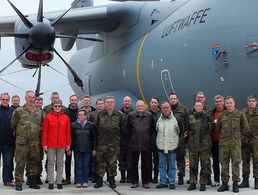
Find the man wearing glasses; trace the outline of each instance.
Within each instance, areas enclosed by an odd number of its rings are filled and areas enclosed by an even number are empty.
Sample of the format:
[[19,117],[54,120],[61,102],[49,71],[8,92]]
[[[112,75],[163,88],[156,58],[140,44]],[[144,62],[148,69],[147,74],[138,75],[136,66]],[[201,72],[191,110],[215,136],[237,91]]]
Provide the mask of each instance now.
[[14,187],[14,186],[11,182],[11,177],[12,171],[11,166],[11,162],[13,158],[13,151],[14,141],[13,130],[11,127],[11,117],[14,110],[13,108],[9,106],[10,97],[8,93],[1,93],[0,117],[0,155],[2,155],[3,159],[3,171],[2,169],[3,177],[3,181],[4,185],[10,187]]

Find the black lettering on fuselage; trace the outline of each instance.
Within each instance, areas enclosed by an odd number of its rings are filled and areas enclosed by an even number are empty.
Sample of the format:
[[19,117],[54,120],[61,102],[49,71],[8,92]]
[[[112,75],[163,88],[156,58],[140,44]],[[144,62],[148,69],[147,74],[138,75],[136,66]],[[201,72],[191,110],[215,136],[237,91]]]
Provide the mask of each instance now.
[[201,24],[205,23],[208,15],[208,11],[212,10],[210,9],[212,8],[205,8],[207,9],[202,9],[191,14],[183,18],[181,18],[170,24],[165,27],[162,34],[162,38],[167,37],[167,36],[175,33],[186,28],[197,25],[197,24]]

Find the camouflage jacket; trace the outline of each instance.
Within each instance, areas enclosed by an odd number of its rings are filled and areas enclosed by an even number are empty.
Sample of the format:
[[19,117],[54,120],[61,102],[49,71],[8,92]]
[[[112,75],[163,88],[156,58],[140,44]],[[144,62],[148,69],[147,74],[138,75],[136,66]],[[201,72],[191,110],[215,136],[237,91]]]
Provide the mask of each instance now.
[[173,114],[177,120],[178,121],[178,125],[180,130],[180,136],[181,138],[183,134],[187,129],[188,131],[188,121],[190,112],[188,108],[186,106],[179,104],[175,105],[172,105],[171,107]]
[[220,133],[220,140],[219,144],[222,146],[227,146],[237,144],[237,145],[241,145],[241,136],[245,136],[247,135],[249,131],[248,122],[244,114],[244,113],[239,110],[235,109],[231,114],[227,111],[222,112],[219,116],[218,120],[217,121],[217,129]]
[[128,115],[133,112],[135,111],[133,110],[135,109],[131,108],[127,110],[126,110],[123,108],[118,109],[124,114],[123,123],[120,138],[121,138],[120,143],[120,148],[122,148],[127,149],[128,147],[128,134],[127,125]]
[[200,113],[194,112],[193,114],[189,115],[189,149],[193,151],[198,151],[207,150],[211,148],[211,124],[212,120],[209,114],[208,115],[205,111]]
[[97,116],[96,123],[96,125],[98,129],[98,144],[101,145],[114,145],[115,147],[119,147],[120,145],[120,135],[123,125],[123,117],[124,117],[122,112],[118,110],[114,110],[110,116],[106,109],[103,109],[105,110],[99,112]]
[[248,122],[249,126],[249,133],[246,135],[248,136],[242,137],[242,142],[247,143],[258,143],[258,110],[256,107],[251,114],[250,112],[249,114],[249,112],[246,108],[245,112],[244,112]]
[[26,108],[26,104],[24,106],[17,108],[14,112],[11,119],[11,125],[15,132],[16,138],[16,144],[28,144],[31,146],[38,146],[40,142],[40,138],[41,126],[43,122],[43,114],[41,110],[37,108],[34,107],[34,108],[30,110]]

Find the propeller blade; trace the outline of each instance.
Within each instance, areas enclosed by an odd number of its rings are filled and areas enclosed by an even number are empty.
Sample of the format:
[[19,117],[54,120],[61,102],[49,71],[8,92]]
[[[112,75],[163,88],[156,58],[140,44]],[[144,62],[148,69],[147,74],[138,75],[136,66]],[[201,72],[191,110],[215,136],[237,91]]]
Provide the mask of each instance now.
[[65,77],[68,77],[61,72],[55,68],[48,64],[46,64],[42,66],[46,66],[50,68],[61,75]]
[[8,2],[12,7],[23,22],[29,29],[34,25],[18,10],[9,0],[8,0],[7,0]]
[[52,48],[53,50],[59,57],[64,63],[73,76],[74,77],[74,81],[80,88],[81,86],[82,91],[84,91],[83,88],[83,83],[82,81],[77,74],[71,67],[62,57],[57,51],[55,48]]
[[29,50],[33,47],[32,46],[31,44],[29,45],[28,46],[28,47],[23,50],[25,51],[21,52],[21,54],[17,56],[14,60],[5,67],[4,68],[0,70],[0,75],[2,73],[10,66],[19,58]]
[[54,27],[59,21],[60,20],[74,7],[76,6],[79,1],[80,3],[80,0],[79,0],[73,4],[70,8],[58,17],[52,21],[51,21],[50,25]]
[[8,37],[23,38],[29,38],[29,34],[25,34],[15,33],[0,33],[0,37]]
[[41,64],[42,60],[41,62],[42,56],[42,50],[40,50],[39,53],[40,58],[39,65],[39,70],[38,75],[37,86],[35,92],[35,96],[38,97],[39,97],[40,94],[41,96],[40,92],[41,78],[41,72],[42,68]]
[[54,37],[59,38],[70,38],[79,39],[91,41],[98,42],[103,42],[103,40],[95,38],[87,38],[78,36],[64,35],[57,35]]
[[37,18],[37,22],[43,22],[43,0],[40,0],[39,5]]

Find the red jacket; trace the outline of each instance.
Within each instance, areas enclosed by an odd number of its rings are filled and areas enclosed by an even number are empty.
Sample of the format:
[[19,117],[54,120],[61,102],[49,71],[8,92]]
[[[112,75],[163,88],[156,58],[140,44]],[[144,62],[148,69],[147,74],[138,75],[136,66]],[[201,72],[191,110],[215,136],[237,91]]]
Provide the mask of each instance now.
[[43,147],[46,146],[49,148],[64,148],[71,145],[70,126],[70,121],[67,115],[63,113],[52,112],[46,116],[44,120],[44,123],[42,129],[42,143]]

